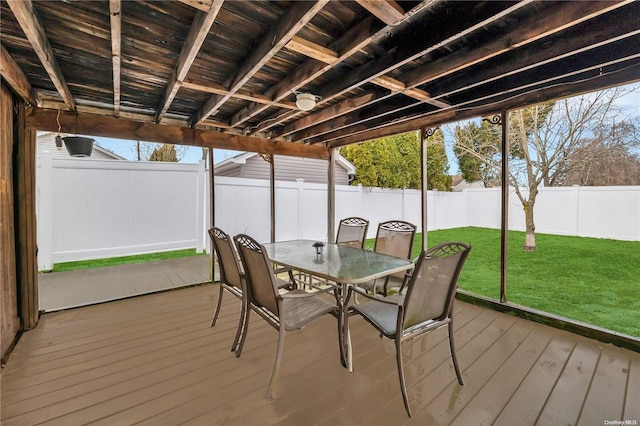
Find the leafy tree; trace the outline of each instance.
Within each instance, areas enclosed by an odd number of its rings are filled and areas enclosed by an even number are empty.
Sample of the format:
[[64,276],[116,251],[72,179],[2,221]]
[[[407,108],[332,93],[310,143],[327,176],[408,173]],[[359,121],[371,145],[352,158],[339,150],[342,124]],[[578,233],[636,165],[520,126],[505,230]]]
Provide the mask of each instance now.
[[436,189],[442,191],[452,191],[452,178],[449,172],[449,161],[447,157],[444,138],[444,132],[439,128],[432,136],[427,139],[427,189],[432,190]]
[[[603,154],[601,149],[586,150],[586,145],[595,148],[596,144],[587,141],[610,141],[616,128],[613,124],[622,122],[622,112],[614,102],[630,91],[619,87],[575,98],[566,99],[553,103],[540,104],[509,113],[509,164],[508,179],[523,207],[526,227],[524,250],[536,250],[535,235],[534,208],[539,186],[543,185],[550,186],[564,181],[570,170],[576,170],[576,165]],[[497,132],[486,128],[489,126],[472,123],[462,126],[457,126],[454,132],[455,141],[454,150],[465,179],[499,184],[501,142],[500,129],[497,125]]]
[[500,177],[501,133],[500,128],[483,120],[479,126],[474,122],[470,122],[463,126],[456,126],[454,132],[454,137],[456,142],[453,147],[453,151],[458,161],[459,166],[463,179],[469,182],[482,182],[485,188],[500,185]]
[[[420,144],[416,132],[409,132],[359,144],[350,145],[341,148],[340,153],[356,166],[357,174],[352,184],[355,185],[360,184],[371,187],[394,188],[420,188],[421,171],[420,162]],[[434,135],[428,143],[428,183],[429,189],[451,190],[451,177],[447,175],[448,167],[442,131],[439,136]]]

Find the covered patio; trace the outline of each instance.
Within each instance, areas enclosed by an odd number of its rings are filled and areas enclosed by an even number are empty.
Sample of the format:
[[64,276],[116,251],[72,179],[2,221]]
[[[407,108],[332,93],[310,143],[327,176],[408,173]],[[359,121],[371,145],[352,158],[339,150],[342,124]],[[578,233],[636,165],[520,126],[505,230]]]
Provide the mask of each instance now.
[[[263,398],[277,339],[266,325],[254,320],[243,356],[237,359],[229,352],[239,308],[236,300],[226,299],[218,327],[208,327],[217,292],[215,283],[40,316],[38,302],[35,131],[44,131],[197,146],[211,150],[219,148],[261,153],[274,170],[274,154],[328,160],[327,234],[332,241],[335,227],[333,181],[336,148],[402,132],[422,130],[424,157],[428,129],[467,118],[500,115],[504,124],[510,109],[640,81],[640,19],[640,2],[426,1],[234,1],[212,0],[150,1],[58,1],[2,0],[0,182],[2,329],[2,424],[184,424],[406,424],[393,361],[393,347],[356,319],[352,325],[355,373],[340,368],[334,322],[327,317],[290,336],[274,401]],[[490,310],[458,301],[455,326],[458,355],[466,384],[459,387],[451,370],[444,330],[407,346],[407,376],[416,424],[480,423],[519,424],[598,424],[618,420],[640,420],[640,359],[638,353],[600,342],[612,342],[637,349],[639,341],[597,331],[598,341],[498,312],[509,309],[504,291]],[[501,285],[506,285],[508,188],[502,187]],[[426,196],[419,228],[426,234]],[[508,144],[503,143],[503,170],[507,170]],[[423,189],[426,194],[426,162],[423,157]],[[277,236],[272,212],[271,241]]]

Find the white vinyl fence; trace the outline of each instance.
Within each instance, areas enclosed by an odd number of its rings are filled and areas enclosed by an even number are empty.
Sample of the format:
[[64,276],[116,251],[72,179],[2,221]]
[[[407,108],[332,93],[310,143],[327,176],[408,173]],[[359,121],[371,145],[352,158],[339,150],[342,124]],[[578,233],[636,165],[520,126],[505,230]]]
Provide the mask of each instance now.
[[[38,261],[40,270],[50,270],[54,263],[190,248],[209,251],[209,179],[202,160],[199,164],[89,160],[85,159],[53,159],[46,152],[37,162]],[[535,207],[536,232],[544,233],[640,241],[640,186],[630,187],[577,187],[541,188]],[[230,234],[247,233],[262,242],[270,240],[269,181],[251,179],[215,177],[216,224]],[[322,184],[276,181],[276,240],[301,238],[327,240],[327,186]],[[396,190],[347,186],[336,186],[336,220],[350,216],[360,216],[370,220],[369,237],[374,238],[379,221],[401,219],[421,226],[421,195],[419,190]],[[468,189],[457,193],[429,191],[427,201],[428,228],[433,230],[471,226],[493,228],[500,228],[500,188],[487,189]],[[512,192],[509,208],[510,229],[524,231],[524,215],[518,198]]]

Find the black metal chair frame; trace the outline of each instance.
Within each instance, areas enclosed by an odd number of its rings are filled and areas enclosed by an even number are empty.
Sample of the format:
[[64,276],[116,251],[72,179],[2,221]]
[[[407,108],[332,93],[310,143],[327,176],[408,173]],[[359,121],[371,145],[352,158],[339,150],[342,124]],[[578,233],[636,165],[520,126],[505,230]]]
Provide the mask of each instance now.
[[[440,244],[426,251],[422,252],[417,261],[414,274],[408,282],[406,295],[395,295],[384,298],[375,297],[356,287],[350,287],[344,305],[348,304],[353,293],[371,300],[349,307],[345,319],[345,330],[349,329],[349,316],[359,314],[385,337],[395,340],[396,359],[400,384],[403,400],[407,414],[412,417],[405,383],[402,354],[402,342],[416,338],[447,324],[451,357],[459,384],[464,384],[459,368],[455,352],[453,333],[453,308],[459,275],[471,248],[469,244],[458,242],[449,242]],[[438,261],[445,258],[445,262],[451,261],[451,265],[445,264],[447,275],[437,266],[443,263]],[[423,297],[417,300],[413,300],[414,293]],[[454,265],[450,256],[458,256]],[[448,282],[438,281],[446,275]],[[395,326],[391,325],[395,315]],[[443,287],[437,286],[435,282]]]
[[[248,235],[242,234],[233,237],[246,273],[246,282],[245,303],[248,308],[246,315],[246,324],[236,351],[238,357],[241,352],[246,339],[250,311],[253,311],[279,332],[278,344],[274,366],[266,397],[271,398],[281,361],[286,331],[297,330],[323,315],[328,313],[338,317],[338,337],[342,359],[344,359],[343,322],[343,316],[339,308],[340,302],[337,287],[332,287],[312,292],[296,289],[283,293],[278,292],[278,286],[271,261],[268,257],[264,247]],[[318,296],[332,291],[336,301],[335,305]]]
[[[391,220],[389,221],[381,222],[378,227],[376,237],[374,248],[374,251],[389,254],[380,248],[381,234],[385,232],[396,232],[406,234],[410,234],[410,243],[406,253],[391,254],[394,255],[401,255],[398,257],[405,257],[410,260],[417,227],[413,224],[409,222],[398,220]],[[389,286],[392,276],[391,275],[384,277],[384,281],[382,284],[382,295],[386,297],[388,294]],[[411,269],[403,275],[399,291],[403,290],[411,276]],[[378,293],[377,279],[373,284],[371,292],[374,295]]]

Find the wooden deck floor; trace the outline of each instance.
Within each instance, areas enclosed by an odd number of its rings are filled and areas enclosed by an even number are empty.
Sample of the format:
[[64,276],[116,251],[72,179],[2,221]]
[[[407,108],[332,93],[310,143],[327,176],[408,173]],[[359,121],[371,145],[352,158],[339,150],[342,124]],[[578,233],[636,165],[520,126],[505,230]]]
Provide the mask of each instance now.
[[388,425],[567,424],[604,425],[606,420],[640,420],[640,354],[462,302],[456,302],[456,346],[465,386],[458,385],[450,362],[445,328],[405,346],[407,380],[414,419],[407,418],[400,395],[392,341],[382,340],[360,317],[351,320],[355,371],[350,373],[340,366],[334,317],[323,318],[302,330],[287,334],[281,371],[272,401],[264,398],[275,354],[277,332],[253,315],[242,358],[237,358],[229,351],[239,314],[239,300],[226,296],[217,327],[208,327],[217,293],[217,285],[207,285],[43,315],[37,328],[23,335],[0,378],[2,425],[144,424],[149,425]]

